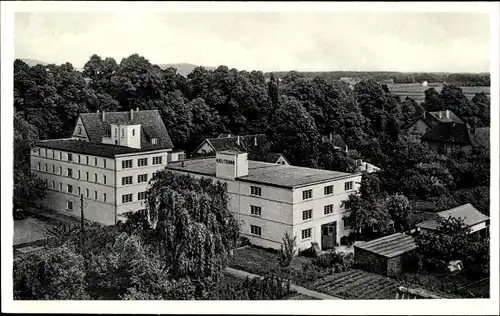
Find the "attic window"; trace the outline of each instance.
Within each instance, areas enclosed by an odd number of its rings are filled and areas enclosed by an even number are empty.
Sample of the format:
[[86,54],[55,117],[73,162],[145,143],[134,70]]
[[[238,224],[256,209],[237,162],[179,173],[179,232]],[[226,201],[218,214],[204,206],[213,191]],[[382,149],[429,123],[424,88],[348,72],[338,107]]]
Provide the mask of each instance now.
[[82,132],[82,131],[81,127],[78,127],[78,134],[81,134]]
[[151,140],[151,144],[157,144],[158,140],[157,138],[152,138]]

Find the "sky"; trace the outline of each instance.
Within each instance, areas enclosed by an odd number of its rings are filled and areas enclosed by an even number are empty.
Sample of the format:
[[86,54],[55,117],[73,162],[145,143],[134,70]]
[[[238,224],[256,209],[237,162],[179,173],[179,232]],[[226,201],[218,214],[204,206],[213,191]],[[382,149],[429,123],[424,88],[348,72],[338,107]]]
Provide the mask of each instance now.
[[15,57],[35,59],[45,62],[58,64],[68,62],[80,69],[93,53],[103,57],[113,57],[118,61],[136,52],[155,64],[178,63],[188,63],[207,66],[225,65],[231,68],[268,71],[332,71],[336,70],[365,71],[381,71],[476,72],[489,72],[490,47],[489,18],[488,14],[456,13],[345,13],[336,12],[314,13],[155,13],[54,13],[39,12],[35,13],[15,13]]

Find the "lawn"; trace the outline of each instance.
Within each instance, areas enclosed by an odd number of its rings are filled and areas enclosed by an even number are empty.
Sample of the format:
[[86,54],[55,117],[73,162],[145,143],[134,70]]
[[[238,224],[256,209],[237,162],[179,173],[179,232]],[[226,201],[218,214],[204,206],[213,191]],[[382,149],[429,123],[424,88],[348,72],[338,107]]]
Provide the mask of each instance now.
[[229,264],[230,267],[263,276],[267,274],[272,273],[278,276],[292,280],[299,284],[311,281],[298,274],[304,270],[304,267],[311,265],[311,259],[299,256],[296,256],[292,261],[291,265],[286,269],[281,269],[278,260],[278,254],[273,252],[250,246],[241,248],[234,251],[234,255]]

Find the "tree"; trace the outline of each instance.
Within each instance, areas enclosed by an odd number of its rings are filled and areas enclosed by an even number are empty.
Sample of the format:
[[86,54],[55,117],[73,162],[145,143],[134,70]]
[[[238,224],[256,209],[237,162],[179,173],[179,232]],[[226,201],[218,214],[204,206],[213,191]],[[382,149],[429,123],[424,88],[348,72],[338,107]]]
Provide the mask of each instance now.
[[348,156],[345,151],[335,148],[333,144],[329,142],[325,142],[319,145],[319,152],[317,165],[319,168],[343,172],[348,172],[352,173],[357,171],[357,167],[356,161]]
[[408,225],[408,220],[412,212],[411,205],[407,197],[401,194],[395,194],[387,197],[385,201],[385,207],[390,215],[395,224],[396,230],[399,231],[403,231],[409,228]]
[[171,172],[161,171],[153,179],[151,185],[147,202],[148,208],[148,218],[152,229],[156,230],[161,241],[161,246],[165,251],[164,259],[169,267],[171,275],[177,278],[189,277],[194,280],[207,278],[217,280],[227,264],[230,251],[235,247],[239,234],[238,225],[228,208],[228,197],[226,184],[206,178],[197,179],[187,175],[176,175]]
[[425,99],[423,103],[422,102],[422,106],[425,110],[430,112],[435,111],[441,111],[445,110],[445,105],[444,100],[441,99],[438,92],[437,92],[435,88],[430,88],[426,90],[425,91]]
[[289,266],[293,258],[297,251],[296,246],[296,236],[291,236],[288,231],[286,231],[284,237],[282,238],[283,242],[281,246],[280,254],[278,258],[279,262],[282,267],[286,267]]
[[66,300],[75,299],[84,300],[89,298],[85,291],[86,287],[84,261],[82,257],[66,246],[49,249],[49,250],[26,255],[14,260],[14,298],[25,300]]
[[316,166],[317,161],[318,149],[320,142],[320,137],[313,118],[309,114],[298,100],[294,98],[284,96],[280,98],[280,106],[276,113],[276,119],[269,130],[269,138],[272,144],[272,150],[283,153],[292,164],[312,167]]

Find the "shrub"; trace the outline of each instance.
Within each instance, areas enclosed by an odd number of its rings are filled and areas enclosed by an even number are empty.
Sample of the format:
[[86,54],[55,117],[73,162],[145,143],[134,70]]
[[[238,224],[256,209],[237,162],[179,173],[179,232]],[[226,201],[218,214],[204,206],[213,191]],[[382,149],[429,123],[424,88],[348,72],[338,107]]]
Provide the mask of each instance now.
[[242,247],[246,246],[251,245],[251,244],[248,238],[244,236],[240,236],[239,241],[238,239],[237,247]]
[[314,259],[313,260],[313,264],[321,268],[332,268],[333,272],[342,272],[350,270],[354,265],[355,263],[353,254],[333,251],[329,252],[321,255]]
[[285,267],[289,266],[293,258],[297,251],[296,248],[296,236],[291,236],[287,231],[284,236],[283,238],[283,242],[278,259],[280,266]]
[[211,299],[226,300],[276,300],[281,299],[291,293],[290,282],[282,279],[274,275],[268,275],[262,278],[245,279],[244,281],[227,281],[220,284],[214,289],[210,296]]
[[314,258],[316,255],[312,247],[310,247],[303,250],[299,251],[298,255],[301,256],[309,258]]

